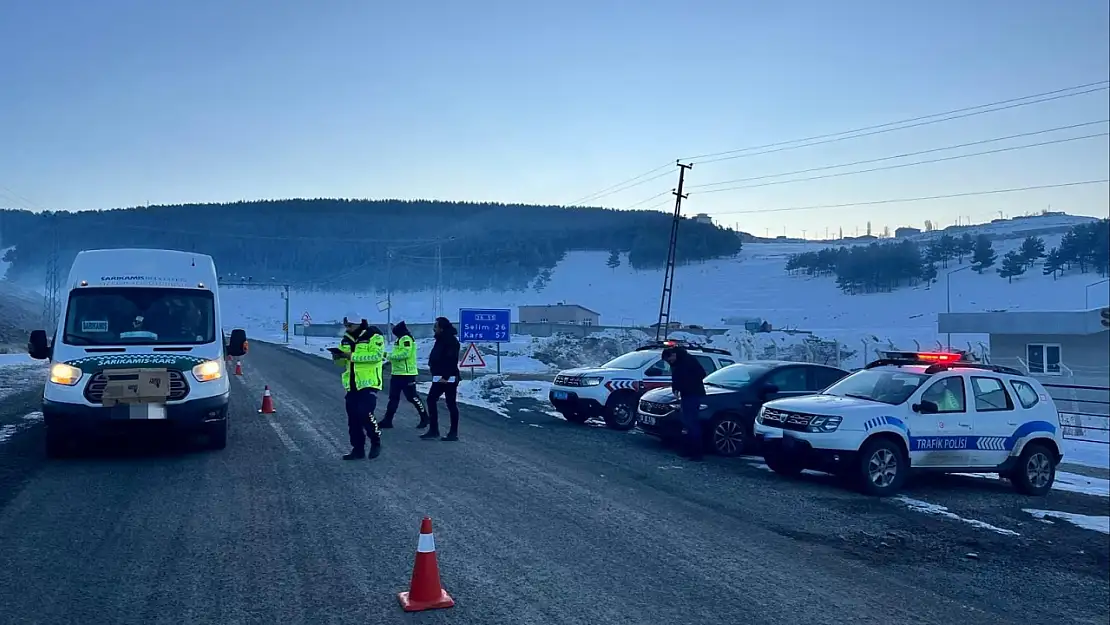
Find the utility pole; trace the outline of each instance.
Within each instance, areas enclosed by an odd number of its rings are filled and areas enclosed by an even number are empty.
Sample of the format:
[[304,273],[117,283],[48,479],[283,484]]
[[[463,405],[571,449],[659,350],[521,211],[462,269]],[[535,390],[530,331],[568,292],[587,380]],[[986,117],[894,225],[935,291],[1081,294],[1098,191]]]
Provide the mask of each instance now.
[[675,205],[669,242],[668,255],[660,304],[659,321],[656,334],[656,340],[665,340],[669,334],[670,318],[673,290],[673,285],[676,262],[676,249],[679,225],[681,220],[681,201],[689,196],[684,193],[684,175],[686,170],[692,168],[693,164],[676,163],[679,168],[679,179],[677,189],[672,192],[676,197]]
[[391,298],[392,282],[392,263],[394,256],[394,252],[392,248],[387,248],[387,261],[386,284],[387,326],[386,337],[390,336],[392,331],[392,324],[391,320],[392,308]]
[[283,285],[284,291],[283,297],[285,301],[285,320],[283,328],[284,328],[284,340],[287,345],[290,341],[290,337],[289,333],[290,329],[290,289],[289,285]]
[[435,250],[436,287],[434,292],[433,311],[435,317],[441,316],[441,311],[443,307],[442,296],[443,298],[443,278],[442,255],[442,248],[441,244],[437,244]]
[[52,333],[58,322],[58,303],[60,283],[60,278],[58,272],[58,258],[59,252],[57,222],[57,214],[52,214],[49,219],[50,237],[50,252],[47,260],[46,267],[42,313],[42,325]]

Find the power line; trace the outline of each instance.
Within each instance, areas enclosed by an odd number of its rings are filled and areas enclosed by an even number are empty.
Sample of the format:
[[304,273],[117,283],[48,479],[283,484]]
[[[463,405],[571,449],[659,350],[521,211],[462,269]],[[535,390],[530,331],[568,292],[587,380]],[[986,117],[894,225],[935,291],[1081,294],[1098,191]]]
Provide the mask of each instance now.
[[1073,137],[984,151],[938,158],[853,171],[835,173],[788,180],[767,182],[702,191],[701,194],[705,194],[764,187],[848,176],[917,166],[922,165],[1015,151],[1094,138],[1110,136],[1110,132],[1100,133]]
[[747,182],[827,170],[873,163],[969,147],[1031,136],[1101,124],[1110,123],[1110,119],[1104,119],[1076,124],[988,139],[972,142],[947,146],[877,158],[861,160],[852,162],[765,175],[706,183],[692,186],[693,189],[711,187],[735,183]]
[[[715,153],[692,158],[698,165],[768,154],[821,145],[908,129],[1048,102],[1087,94],[1110,89],[1110,81],[1102,81],[1058,90],[939,113],[845,131]],[[1077,89],[1086,89],[1072,93],[1063,93]]]
[[[640,206],[658,198],[665,196],[670,196],[673,190],[668,190],[644,199],[620,209],[618,210],[630,210]],[[659,205],[671,203],[669,199]],[[649,210],[653,207],[649,207],[645,209],[640,210]]]
[[858,207],[902,203],[909,203],[934,200],[1021,192],[1048,189],[1083,186],[1109,183],[1110,179],[1092,180],[1000,189],[918,197],[889,199],[838,204],[814,205],[777,208],[718,212],[713,215],[757,214]]
[[[599,199],[634,187],[670,174],[673,163],[669,162],[624,181],[610,186],[567,205],[567,207],[573,207],[582,205],[587,202],[595,201]],[[642,181],[643,177],[644,178],[663,170],[663,173]],[[624,186],[634,182],[631,186]]]

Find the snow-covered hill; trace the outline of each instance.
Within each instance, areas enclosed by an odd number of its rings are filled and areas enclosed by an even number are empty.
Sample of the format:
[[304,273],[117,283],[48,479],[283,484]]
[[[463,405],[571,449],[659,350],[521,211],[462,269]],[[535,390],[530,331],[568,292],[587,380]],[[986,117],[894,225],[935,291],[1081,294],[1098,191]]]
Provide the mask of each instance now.
[[[739,257],[680,267],[676,274],[672,320],[720,328],[728,318],[756,317],[768,320],[775,327],[807,330],[824,339],[837,340],[858,350],[862,341],[913,349],[914,342],[933,347],[940,338],[936,330],[937,313],[946,311],[950,291],[952,311],[1079,309],[1107,304],[1110,299],[1110,282],[1090,286],[1102,279],[1098,274],[1070,272],[1058,278],[1042,275],[1039,266],[1009,283],[991,269],[979,275],[955,261],[941,268],[935,283],[902,288],[886,294],[844,295],[830,277],[789,276],[783,268],[790,254],[827,247],[825,243],[801,242],[749,243]],[[613,270],[606,266],[608,254],[596,252],[571,253],[553,270],[551,279],[542,292],[446,291],[443,296],[444,309],[451,318],[459,307],[505,307],[514,309],[529,304],[576,303],[600,312],[602,326],[646,326],[656,321],[663,276],[661,271],[634,271],[624,263]],[[284,303],[277,291],[226,289],[220,293],[229,324],[241,325],[257,335],[278,336],[284,316]],[[292,320],[297,321],[305,311],[317,322],[334,321],[353,313],[384,323],[384,315],[376,310],[385,293],[358,294],[293,292],[290,298]],[[1092,219],[1065,215],[1016,219],[961,230],[976,234],[982,231],[996,237],[994,245],[998,258],[1019,246],[1026,233],[1056,229],[1058,233],[1042,236],[1048,248],[1055,246],[1066,228]],[[393,320],[431,321],[433,292],[393,293]],[[985,341],[987,337],[964,337],[963,343]]]

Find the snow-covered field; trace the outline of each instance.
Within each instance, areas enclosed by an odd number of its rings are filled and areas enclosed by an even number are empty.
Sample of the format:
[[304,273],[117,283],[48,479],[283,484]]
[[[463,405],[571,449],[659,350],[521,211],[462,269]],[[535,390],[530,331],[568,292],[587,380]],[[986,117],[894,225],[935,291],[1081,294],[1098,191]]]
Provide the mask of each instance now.
[[[789,276],[783,269],[790,254],[826,247],[824,243],[800,242],[748,243],[738,258],[713,261],[677,268],[672,320],[721,329],[726,319],[758,317],[768,320],[774,328],[808,330],[821,339],[835,340],[857,353],[855,365],[864,360],[863,348],[886,347],[936,349],[946,339],[937,332],[937,314],[946,310],[949,289],[952,311],[1079,309],[1110,303],[1110,284],[1096,274],[1071,272],[1056,279],[1042,275],[1039,266],[1010,283],[996,274],[993,268],[979,275],[955,261],[940,269],[937,282],[884,293],[845,296],[830,277]],[[625,263],[613,270],[605,266],[607,252],[572,252],[557,266],[544,290],[496,292],[444,291],[443,300],[447,312],[463,307],[515,308],[519,306],[562,302],[579,304],[600,312],[602,326],[645,327],[656,321],[663,271],[633,271]],[[285,304],[277,290],[221,289],[227,325],[244,327],[260,339],[280,338]],[[305,311],[318,323],[335,321],[355,311],[384,326],[384,314],[376,312],[383,293],[294,292],[290,294],[291,319],[297,322]],[[433,296],[432,292],[392,293],[393,321],[431,322]],[[954,347],[981,353],[987,337],[970,335],[953,337]],[[1021,243],[1020,236],[994,242],[998,258]],[[802,336],[781,334],[772,338],[785,350],[802,341]],[[1054,221],[1049,218],[1030,219],[1028,228],[1039,229]],[[1049,248],[1059,243],[1059,233],[1042,237]],[[534,363],[519,361],[520,366],[534,367]]]

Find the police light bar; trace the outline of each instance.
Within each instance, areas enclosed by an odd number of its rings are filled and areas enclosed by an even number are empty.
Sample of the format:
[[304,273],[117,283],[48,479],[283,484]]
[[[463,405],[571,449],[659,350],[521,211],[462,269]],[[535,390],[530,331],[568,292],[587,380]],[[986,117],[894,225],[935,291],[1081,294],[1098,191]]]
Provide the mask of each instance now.
[[940,363],[953,362],[958,362],[963,360],[963,354],[957,353],[935,352],[913,352],[887,351],[882,353],[885,358],[896,360],[914,360],[922,362]]
[[956,362],[962,360],[962,355],[957,353],[919,353],[915,356],[921,360],[933,362]]

